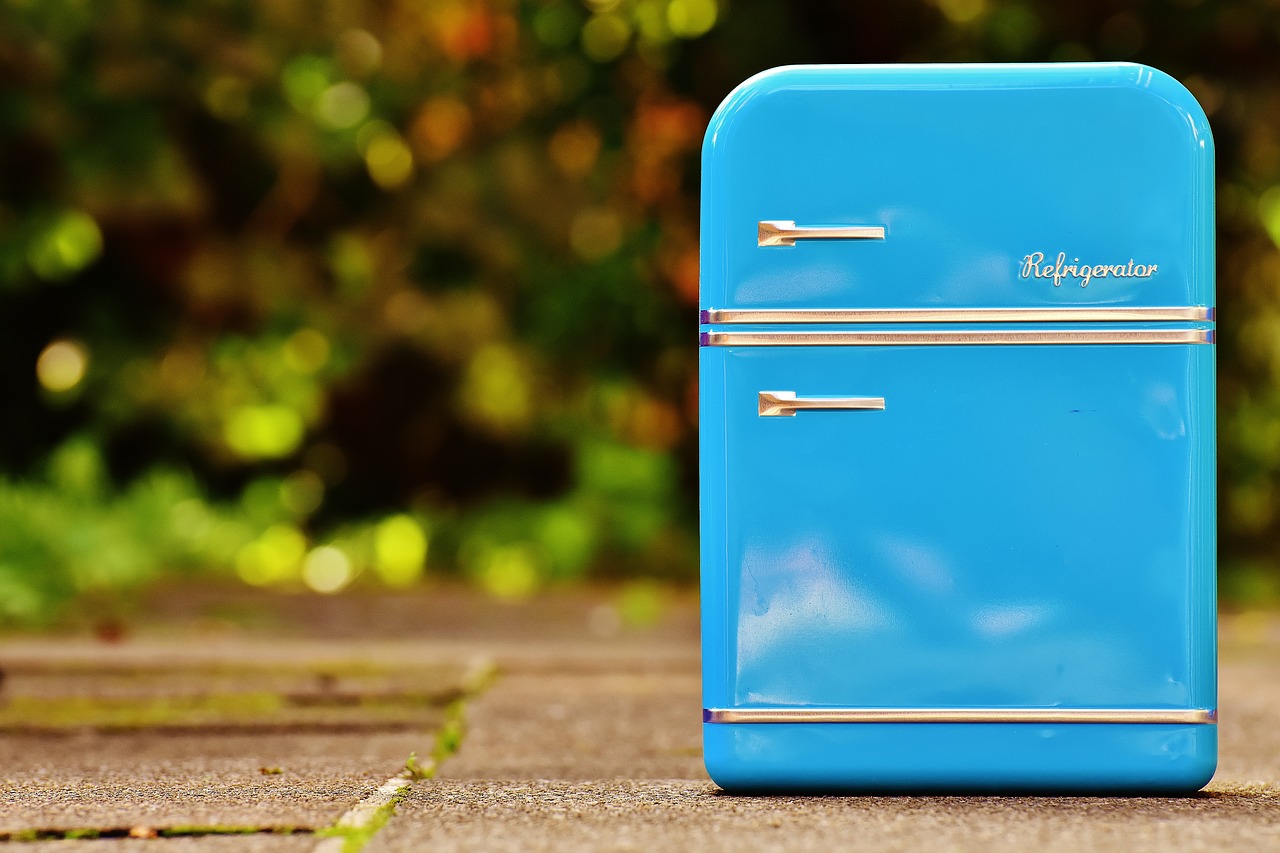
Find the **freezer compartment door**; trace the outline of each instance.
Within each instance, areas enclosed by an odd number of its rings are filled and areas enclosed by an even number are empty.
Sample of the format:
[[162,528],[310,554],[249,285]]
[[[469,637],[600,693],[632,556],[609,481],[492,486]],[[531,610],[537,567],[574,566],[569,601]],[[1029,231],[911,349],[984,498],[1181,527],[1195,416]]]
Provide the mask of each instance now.
[[726,99],[709,126],[703,153],[702,308],[706,310],[1130,307],[1213,306],[1213,149],[1207,121],[1192,96],[1170,76],[1130,63],[1020,66],[833,66],[778,69],[752,78]]
[[1214,708],[1214,494],[1213,347],[1201,345],[1060,345],[1050,346],[703,347],[703,542],[705,703],[708,708]]

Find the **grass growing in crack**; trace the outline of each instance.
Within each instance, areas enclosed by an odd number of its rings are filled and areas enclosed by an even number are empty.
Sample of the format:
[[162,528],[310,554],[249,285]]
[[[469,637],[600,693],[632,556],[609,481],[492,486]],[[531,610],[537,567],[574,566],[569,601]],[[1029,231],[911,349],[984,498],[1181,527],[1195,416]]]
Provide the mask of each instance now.
[[[169,730],[220,726],[250,729],[278,726],[414,727],[433,721],[438,710],[480,688],[488,675],[488,664],[412,667],[353,662],[329,662],[309,666],[214,664],[187,666],[125,666],[20,662],[6,665],[6,701],[0,705],[0,732],[49,733],[94,729],[102,731]],[[92,678],[95,685],[107,687],[105,695],[88,695],[75,684],[79,678]]]
[[405,785],[400,788],[389,800],[378,807],[365,822],[354,826],[333,826],[317,831],[316,835],[320,837],[334,837],[343,839],[341,853],[359,853],[386,824],[394,814],[397,807],[407,792],[409,786],[407,780]]
[[363,821],[354,825],[344,824],[342,818],[335,824],[317,832],[318,836],[342,839],[342,853],[359,853],[386,824],[391,818],[413,782],[434,778],[440,764],[459,750],[465,734],[465,701],[459,700],[450,704],[445,710],[445,720],[437,734],[429,760],[424,763],[419,760],[416,752],[411,752],[406,760],[403,771],[396,777],[404,782],[386,801],[380,805]]
[[437,766],[457,752],[461,745],[465,734],[465,703],[460,700],[450,703],[445,710],[445,720],[437,735],[432,754],[432,763]]
[[[280,826],[255,826],[179,825],[167,827],[147,828],[150,837],[169,838],[226,835],[275,834],[281,835],[304,834],[340,839],[343,853],[359,853],[391,818],[413,782],[434,778],[440,764],[458,751],[465,735],[465,701],[485,689],[497,675],[495,669],[487,663],[472,668],[465,681],[462,697],[449,703],[443,710],[443,722],[438,730],[428,761],[420,761],[416,753],[410,753],[402,771],[392,782],[398,779],[400,783],[386,801],[367,812],[357,824],[343,824],[341,818],[335,825],[318,830],[302,827]],[[66,830],[32,829],[0,834],[0,842],[28,842],[58,840],[144,837],[136,834],[139,827],[89,827]],[[264,775],[282,774],[282,767],[264,766],[258,769]],[[1,728],[4,715],[0,715]]]
[[401,775],[409,781],[419,781],[429,779],[433,777],[435,772],[435,766],[434,761],[429,760],[425,766],[419,763],[416,752],[411,752],[405,763],[404,770]]
[[51,733],[87,729],[106,731],[171,730],[221,727],[251,730],[273,726],[322,727],[418,726],[435,715],[441,705],[456,701],[460,691],[453,687],[448,691],[412,691],[371,694],[295,695],[264,691],[254,691],[147,697],[13,696],[0,708],[0,732]]
[[270,834],[282,835],[307,834],[311,830],[289,826],[275,826],[267,827],[253,826],[185,825],[178,825],[170,827],[157,829],[157,835],[162,838],[171,837],[193,837],[217,835],[237,835]]
[[80,840],[137,838],[146,837],[173,838],[242,835],[279,835],[310,834],[312,829],[289,826],[235,825],[177,825],[147,831],[151,834],[145,836],[137,834],[139,827],[93,827],[66,829],[27,829],[8,833],[0,832],[0,842],[16,843],[58,840]]
[[460,747],[465,734],[465,704],[460,700],[449,705],[445,710],[445,720],[437,734],[430,757],[425,763],[421,762],[416,752],[410,752],[400,776],[410,782],[433,779],[440,764],[457,752]]

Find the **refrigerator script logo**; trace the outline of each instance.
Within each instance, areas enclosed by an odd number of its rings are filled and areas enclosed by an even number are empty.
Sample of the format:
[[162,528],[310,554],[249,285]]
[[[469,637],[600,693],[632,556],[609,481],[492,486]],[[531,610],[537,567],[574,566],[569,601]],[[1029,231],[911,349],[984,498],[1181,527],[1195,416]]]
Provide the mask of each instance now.
[[1052,278],[1055,287],[1061,286],[1064,280],[1078,281],[1080,287],[1087,287],[1092,280],[1110,277],[1121,278],[1149,278],[1157,273],[1158,265],[1136,264],[1131,258],[1127,264],[1101,264],[1097,265],[1081,264],[1079,258],[1072,258],[1072,263],[1067,263],[1067,258],[1064,252],[1059,252],[1054,262],[1046,262],[1044,252],[1035,252],[1024,256],[1020,274],[1022,279],[1037,278]]

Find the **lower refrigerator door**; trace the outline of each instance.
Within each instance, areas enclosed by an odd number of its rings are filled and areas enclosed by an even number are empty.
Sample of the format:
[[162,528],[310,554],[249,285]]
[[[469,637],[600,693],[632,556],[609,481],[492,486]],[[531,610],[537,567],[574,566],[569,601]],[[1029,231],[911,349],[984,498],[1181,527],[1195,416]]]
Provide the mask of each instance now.
[[705,752],[712,778],[728,789],[1196,789],[1207,781],[1216,762],[1215,681],[1213,347],[1197,345],[712,347],[701,349]]

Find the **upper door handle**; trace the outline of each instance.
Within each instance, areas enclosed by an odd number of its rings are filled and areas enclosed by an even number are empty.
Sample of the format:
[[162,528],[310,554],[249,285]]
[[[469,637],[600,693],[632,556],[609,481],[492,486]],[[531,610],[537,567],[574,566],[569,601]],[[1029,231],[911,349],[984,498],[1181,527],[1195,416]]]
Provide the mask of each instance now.
[[794,391],[760,391],[758,397],[758,412],[761,417],[770,416],[795,416],[797,410],[885,410],[885,401],[884,397],[846,397],[798,398]]
[[802,239],[885,239],[885,229],[881,226],[850,226],[798,227],[794,221],[782,220],[766,220],[758,222],[758,246],[794,246],[796,241]]

